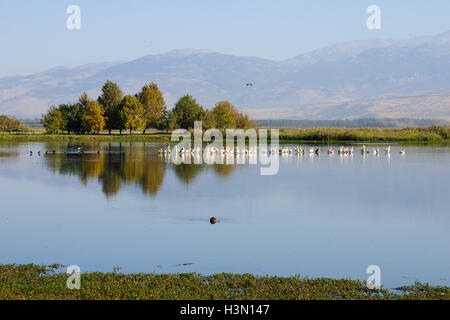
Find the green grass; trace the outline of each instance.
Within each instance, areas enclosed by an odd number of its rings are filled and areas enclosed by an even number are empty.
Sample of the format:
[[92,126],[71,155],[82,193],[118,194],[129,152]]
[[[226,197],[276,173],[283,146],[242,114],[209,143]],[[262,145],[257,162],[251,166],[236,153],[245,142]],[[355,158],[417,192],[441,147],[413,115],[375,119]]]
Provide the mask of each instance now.
[[18,141],[43,142],[52,141],[59,142],[57,141],[80,142],[134,142],[132,141],[140,142],[153,141],[157,142],[161,141],[165,142],[169,142],[171,138],[171,134],[155,133],[143,135],[141,134],[121,134],[123,135],[115,134],[111,135],[105,134],[92,135],[60,134],[51,134],[39,133],[29,134],[31,133],[23,134],[0,134],[0,141]]
[[280,141],[333,141],[378,142],[399,142],[403,141],[432,142],[438,142],[450,139],[450,127],[424,127],[422,128],[404,128],[400,129],[386,128],[320,128],[298,129],[288,129],[280,131]]
[[0,265],[0,299],[86,299],[90,300],[105,299],[149,299],[160,300],[199,299],[274,300],[313,299],[425,299],[450,299],[450,287],[434,287],[418,283],[408,287],[403,287],[396,291],[391,291],[384,289],[377,291],[372,291],[366,288],[363,283],[357,280],[320,278],[316,279],[308,279],[297,277],[275,277],[232,274],[217,274],[206,276],[192,273],[184,274],[144,274],[98,273],[82,273],[81,278],[81,290],[69,290],[66,285],[67,277],[60,265],[45,266],[29,265]]
[[[316,141],[329,142],[336,141],[359,142],[442,142],[450,140],[450,127],[437,126],[431,127],[409,128],[396,129],[394,128],[318,128],[296,129],[281,129],[279,137],[281,142],[298,141]],[[106,141],[117,142],[134,141],[158,141],[169,142],[171,137],[170,133],[148,133],[144,135],[137,132],[130,135],[125,133],[120,136],[117,131],[110,135],[105,132],[97,135],[55,134],[46,134],[41,130],[29,133],[0,134],[0,140],[29,141]]]

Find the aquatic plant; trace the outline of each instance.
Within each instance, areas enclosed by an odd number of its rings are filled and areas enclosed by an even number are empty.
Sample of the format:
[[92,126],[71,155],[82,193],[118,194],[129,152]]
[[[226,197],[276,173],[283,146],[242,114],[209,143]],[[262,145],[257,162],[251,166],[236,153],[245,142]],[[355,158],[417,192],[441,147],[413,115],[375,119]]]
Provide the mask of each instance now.
[[166,300],[193,299],[276,300],[319,299],[348,300],[361,299],[365,300],[432,299],[450,299],[450,287],[436,287],[420,283],[390,291],[383,288],[379,290],[370,290],[359,280],[319,278],[315,279],[303,278],[299,276],[286,277],[268,276],[257,276],[249,274],[241,274],[221,273],[207,276],[193,273],[167,274],[142,273],[132,274],[124,274],[116,272],[104,273],[99,272],[85,273],[81,274],[81,290],[69,290],[66,285],[68,275],[63,272],[61,265],[41,266],[33,264],[21,265],[0,265],[0,299],[84,299],[88,300],[107,299],[124,299],[128,300],[145,299]]

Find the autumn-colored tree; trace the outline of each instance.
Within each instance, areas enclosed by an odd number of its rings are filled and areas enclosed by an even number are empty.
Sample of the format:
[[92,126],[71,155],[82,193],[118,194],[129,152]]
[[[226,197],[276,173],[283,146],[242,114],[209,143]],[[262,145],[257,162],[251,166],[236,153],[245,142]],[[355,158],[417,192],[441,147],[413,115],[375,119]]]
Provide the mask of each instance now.
[[14,117],[9,117],[5,115],[1,115],[0,118],[0,132],[15,132],[24,131],[27,129],[19,120]]
[[202,123],[202,128],[205,130],[211,129],[216,127],[216,123],[214,115],[212,111],[208,109],[206,109],[203,116]]
[[249,120],[249,118],[247,114],[242,112],[239,112],[236,121],[236,127],[239,128],[246,130],[246,129],[253,128],[257,127],[257,124],[253,121]]
[[95,132],[99,133],[105,127],[104,111],[98,102],[92,100],[87,102],[86,107],[85,113],[83,117],[82,124],[83,129],[87,132]]
[[144,113],[144,109],[142,105],[138,99],[134,96],[126,95],[123,99],[121,103],[120,110],[120,114],[121,120],[125,128],[130,130],[130,135],[133,130],[140,130],[144,129],[146,123],[143,117]]
[[238,117],[238,113],[234,106],[228,101],[219,101],[215,106],[212,111],[215,121],[216,128],[220,129],[235,128],[236,126],[236,121]]
[[157,128],[159,129],[163,127],[166,114],[166,107],[164,98],[162,93],[156,84],[152,82],[150,85],[145,85],[137,96],[142,105],[144,109],[144,113],[145,127],[142,134],[145,134],[146,129],[153,128]]
[[41,122],[45,128],[47,133],[57,133],[66,129],[66,122],[61,111],[56,107],[52,106],[45,115],[42,116],[41,121]]
[[110,135],[112,129],[122,129],[121,124],[120,117],[120,113],[119,106],[123,98],[123,94],[121,90],[117,84],[108,80],[105,83],[102,88],[102,94],[98,97],[98,101],[105,111],[104,116],[106,121],[105,126],[108,130]]

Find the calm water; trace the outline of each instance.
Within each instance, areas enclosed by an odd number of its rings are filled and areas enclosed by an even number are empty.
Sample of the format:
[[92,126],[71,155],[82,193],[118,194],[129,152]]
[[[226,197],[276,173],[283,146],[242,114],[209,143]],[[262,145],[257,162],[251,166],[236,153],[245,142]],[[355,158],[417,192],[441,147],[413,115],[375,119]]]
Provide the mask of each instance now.
[[[281,157],[279,173],[273,176],[260,176],[258,165],[175,165],[158,156],[156,150],[162,145],[155,143],[127,143],[71,145],[67,143],[0,143],[0,263],[77,264],[84,271],[112,271],[114,266],[120,266],[123,272],[191,272],[208,273],[225,272],[322,277],[367,279],[366,267],[375,264],[381,266],[383,286],[390,288],[417,280],[439,285],[450,285],[450,212],[449,207],[450,147],[406,147],[407,156],[399,156],[400,146],[393,146],[391,156],[362,156],[357,146],[353,157],[328,156],[324,151],[321,156]],[[62,153],[79,146],[94,152],[81,156]],[[57,150],[56,154],[37,156],[37,150]],[[214,215],[220,222],[212,226],[208,220]],[[98,155],[96,150],[112,150]]]

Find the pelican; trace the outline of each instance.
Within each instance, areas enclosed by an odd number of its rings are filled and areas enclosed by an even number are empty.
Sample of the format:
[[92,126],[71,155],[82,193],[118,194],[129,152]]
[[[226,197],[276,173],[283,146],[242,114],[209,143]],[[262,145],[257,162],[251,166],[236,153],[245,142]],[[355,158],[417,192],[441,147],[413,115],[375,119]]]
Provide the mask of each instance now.
[[328,154],[332,155],[333,153],[334,155],[334,150],[331,148],[328,149]]
[[389,145],[385,150],[386,153],[390,153],[391,149],[391,148]]

